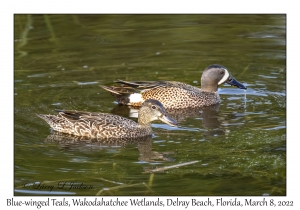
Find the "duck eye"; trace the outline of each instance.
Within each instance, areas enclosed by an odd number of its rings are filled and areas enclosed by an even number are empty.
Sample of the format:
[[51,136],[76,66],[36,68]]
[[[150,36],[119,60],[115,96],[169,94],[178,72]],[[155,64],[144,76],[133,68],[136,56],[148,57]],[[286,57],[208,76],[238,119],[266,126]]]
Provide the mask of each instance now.
[[224,74],[226,72],[222,70],[221,72],[220,70],[220,74]]
[[156,109],[156,106],[152,105],[151,109],[152,107],[152,109]]

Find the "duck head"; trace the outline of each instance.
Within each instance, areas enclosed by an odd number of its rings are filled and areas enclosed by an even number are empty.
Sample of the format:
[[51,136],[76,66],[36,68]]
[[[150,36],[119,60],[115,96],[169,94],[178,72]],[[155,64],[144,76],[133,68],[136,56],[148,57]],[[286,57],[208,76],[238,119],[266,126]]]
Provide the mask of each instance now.
[[218,84],[219,85],[226,83],[241,89],[247,89],[245,86],[235,79],[227,69],[226,67],[217,64],[213,64],[213,65],[208,66],[204,71],[201,78],[201,89],[202,91],[211,92],[216,92],[218,88]]
[[160,120],[165,123],[171,126],[177,126],[177,122],[169,116],[163,106],[159,101],[152,99],[148,99],[143,102],[142,106],[139,111],[139,116],[138,120],[139,124],[148,124],[153,121],[156,120]]

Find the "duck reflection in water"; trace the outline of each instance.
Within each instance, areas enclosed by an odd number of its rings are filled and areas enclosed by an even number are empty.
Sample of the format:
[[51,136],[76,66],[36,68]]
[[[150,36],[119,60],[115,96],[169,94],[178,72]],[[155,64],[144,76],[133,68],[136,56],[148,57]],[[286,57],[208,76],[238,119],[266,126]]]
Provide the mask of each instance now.
[[79,150],[83,152],[89,152],[97,150],[114,149],[118,150],[128,146],[136,144],[140,155],[138,158],[139,161],[150,162],[172,162],[175,160],[167,155],[171,154],[175,152],[160,152],[152,151],[152,136],[146,136],[138,138],[124,139],[101,139],[101,140],[84,136],[76,136],[52,130],[50,134],[45,140],[46,143],[53,143],[58,144],[61,149],[66,150]]
[[[203,134],[203,135],[208,136],[223,135],[226,133],[225,132],[221,127],[222,122],[220,121],[219,114],[219,110],[220,104],[217,104],[209,106],[195,108],[177,109],[166,109],[167,114],[173,119],[177,121],[179,124],[183,122],[188,118],[202,118],[202,126],[206,129]],[[138,117],[138,113],[139,107],[135,107],[122,105],[118,104],[111,112],[114,114],[136,118]]]

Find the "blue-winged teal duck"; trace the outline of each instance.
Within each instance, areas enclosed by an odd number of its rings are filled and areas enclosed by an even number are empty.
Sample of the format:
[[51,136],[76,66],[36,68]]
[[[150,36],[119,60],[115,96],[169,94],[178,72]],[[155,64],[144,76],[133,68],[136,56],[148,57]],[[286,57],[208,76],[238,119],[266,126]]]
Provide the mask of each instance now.
[[213,105],[220,102],[220,98],[218,92],[218,85],[225,83],[235,86],[241,89],[246,89],[246,87],[236,80],[225,67],[217,64],[214,64],[207,67],[204,71],[201,78],[201,89],[181,82],[165,81],[136,81],[130,82],[119,80],[115,82],[123,84],[123,86],[115,86],[109,87],[100,85],[101,87],[110,92],[115,96],[117,102],[120,104],[135,106],[141,106],[142,102],[148,99],[155,99],[160,101],[166,109],[174,109],[193,108]]
[[78,136],[83,136],[100,139],[105,138],[135,138],[147,136],[152,135],[151,121],[157,120],[158,119],[172,126],[177,125],[177,122],[168,116],[163,106],[159,101],[151,99],[147,99],[142,105],[139,111],[138,123],[126,118],[119,116],[111,114],[101,113],[97,113],[73,111],[57,110],[60,113],[57,115],[48,115],[38,114],[38,116],[46,121],[53,129],[53,130]]

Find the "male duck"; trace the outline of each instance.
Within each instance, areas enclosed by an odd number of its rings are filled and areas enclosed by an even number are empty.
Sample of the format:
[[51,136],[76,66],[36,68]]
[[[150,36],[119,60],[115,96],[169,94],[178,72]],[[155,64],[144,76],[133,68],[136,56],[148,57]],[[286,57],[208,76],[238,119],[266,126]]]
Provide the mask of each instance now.
[[155,99],[160,101],[166,109],[173,109],[194,108],[213,105],[220,102],[220,98],[218,92],[218,85],[225,83],[235,86],[241,89],[248,89],[235,79],[225,67],[217,64],[214,64],[207,67],[204,71],[201,78],[201,89],[181,82],[165,81],[138,81],[130,82],[119,80],[115,82],[125,85],[125,86],[112,87],[102,86],[101,87],[110,92],[115,96],[117,102],[121,104],[135,106],[141,106],[142,102],[148,99]]
[[103,139],[108,138],[117,138],[115,139],[123,138],[137,138],[152,135],[151,121],[157,120],[158,119],[172,126],[176,126],[177,122],[168,116],[163,106],[158,100],[148,99],[143,102],[142,106],[139,110],[138,123],[123,117],[115,115],[102,113],[96,113],[75,111],[59,110],[55,110],[60,113],[57,115],[48,115],[38,114],[39,117],[43,119],[56,131],[71,134],[78,136],[85,136],[91,138]]

